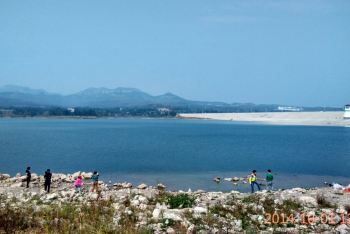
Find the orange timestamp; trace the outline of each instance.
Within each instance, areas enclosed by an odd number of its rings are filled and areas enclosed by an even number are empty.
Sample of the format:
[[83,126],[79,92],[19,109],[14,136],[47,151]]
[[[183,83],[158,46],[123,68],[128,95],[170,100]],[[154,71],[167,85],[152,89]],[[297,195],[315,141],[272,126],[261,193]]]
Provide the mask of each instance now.
[[312,225],[317,223],[333,225],[337,224],[337,223],[350,225],[350,214],[348,214],[340,213],[338,218],[338,220],[340,216],[340,221],[336,222],[335,215],[333,212],[327,213],[322,213],[318,215],[310,213],[290,214],[280,213],[274,212],[276,213],[265,213],[265,224],[294,224],[298,223],[304,225]]

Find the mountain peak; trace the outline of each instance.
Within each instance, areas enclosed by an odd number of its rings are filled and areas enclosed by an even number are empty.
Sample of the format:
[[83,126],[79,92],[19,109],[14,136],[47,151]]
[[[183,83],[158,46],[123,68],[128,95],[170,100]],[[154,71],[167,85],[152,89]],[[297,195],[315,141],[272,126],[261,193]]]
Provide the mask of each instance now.
[[3,92],[16,93],[33,94],[48,94],[45,90],[41,89],[34,89],[22,86],[14,85],[6,85],[1,87],[0,88],[0,92],[5,93]]

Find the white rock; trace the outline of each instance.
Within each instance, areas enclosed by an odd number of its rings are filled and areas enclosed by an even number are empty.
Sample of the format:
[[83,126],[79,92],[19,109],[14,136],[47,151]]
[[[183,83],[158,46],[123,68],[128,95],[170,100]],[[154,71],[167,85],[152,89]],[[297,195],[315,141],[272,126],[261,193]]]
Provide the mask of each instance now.
[[318,204],[317,203],[316,199],[312,197],[308,196],[299,196],[298,198],[299,202],[308,207],[317,207]]
[[146,189],[147,187],[147,185],[143,183],[139,185],[136,187],[139,189]]
[[152,217],[157,220],[161,218],[160,216],[161,214],[161,209],[157,208],[155,208],[152,213]]
[[83,172],[82,175],[83,179],[90,179],[92,177],[93,173],[92,172],[88,172],[88,173]]
[[201,207],[196,207],[193,209],[194,213],[199,214],[206,214],[207,212],[207,208]]
[[25,182],[27,178],[27,176],[26,175],[18,177],[18,181]]
[[53,200],[58,198],[58,195],[55,193],[51,193],[53,194],[47,194],[46,196],[46,200]]
[[163,218],[166,219],[170,219],[176,221],[181,221],[183,220],[181,216],[181,211],[177,209],[174,209],[170,210],[164,210],[163,213]]
[[306,189],[300,188],[294,188],[290,190],[294,192],[305,193],[306,191]]
[[97,200],[99,195],[96,193],[89,193],[88,198],[91,200]]
[[9,187],[15,188],[22,187],[23,186],[22,182],[19,182],[11,184],[11,186]]
[[166,233],[169,234],[175,234],[176,233],[174,229],[170,227],[168,229],[167,227]]
[[117,183],[113,184],[113,187],[121,188],[125,189],[128,188],[132,188],[132,184],[130,183],[122,182],[124,183]]
[[229,193],[234,194],[240,194],[240,192],[235,190],[233,190]]
[[137,197],[137,198],[140,203],[147,204],[148,203],[148,199],[145,197],[140,195],[140,196]]
[[145,204],[140,204],[139,207],[140,210],[145,210],[149,207]]
[[75,180],[80,174],[81,176],[81,171],[80,171],[73,173],[72,176]]
[[343,224],[339,225],[336,229],[336,231],[337,231],[342,234],[345,234],[350,232],[350,228],[345,224]]
[[21,173],[17,173],[15,177],[17,178],[21,177]]
[[163,190],[167,187],[166,186],[160,183],[158,184],[157,185],[157,189],[162,190]]
[[0,180],[5,180],[10,178],[10,175],[8,174],[0,174]]
[[140,205],[140,204],[139,200],[133,200],[130,202],[132,206],[136,206],[135,207]]
[[235,225],[236,230],[237,229],[241,229],[242,227],[242,220],[236,220],[234,221]]
[[236,181],[236,182],[240,180],[238,177],[234,177],[233,176],[232,181]]
[[125,210],[125,213],[129,215],[132,215],[133,213],[134,212],[127,207]]

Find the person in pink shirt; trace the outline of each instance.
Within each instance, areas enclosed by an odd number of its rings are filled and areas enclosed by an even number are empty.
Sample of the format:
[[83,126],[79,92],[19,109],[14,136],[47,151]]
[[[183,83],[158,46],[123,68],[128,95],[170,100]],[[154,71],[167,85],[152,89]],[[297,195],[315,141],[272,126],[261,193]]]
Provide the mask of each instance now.
[[78,176],[78,177],[74,182],[74,184],[76,191],[81,192],[81,188],[83,184],[82,177],[83,176]]

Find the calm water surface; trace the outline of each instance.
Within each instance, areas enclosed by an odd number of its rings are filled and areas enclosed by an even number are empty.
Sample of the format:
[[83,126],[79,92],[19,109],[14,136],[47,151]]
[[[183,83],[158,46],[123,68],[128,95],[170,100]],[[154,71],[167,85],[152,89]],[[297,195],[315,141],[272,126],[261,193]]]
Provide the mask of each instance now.
[[320,186],[324,180],[350,184],[350,128],[339,127],[282,126],[196,120],[130,119],[99,119],[95,120],[49,119],[0,119],[0,171],[12,174],[24,171],[27,165],[31,165],[34,172],[41,173],[48,168],[55,172],[91,171],[97,169],[105,180],[117,181],[146,182],[150,184],[165,183],[172,189],[186,189],[229,190],[233,189],[246,190],[245,184],[237,188],[228,182],[217,185],[211,181],[214,176],[227,177],[246,174],[254,168],[263,176],[263,172],[270,167],[276,174],[276,187],[305,186]]

